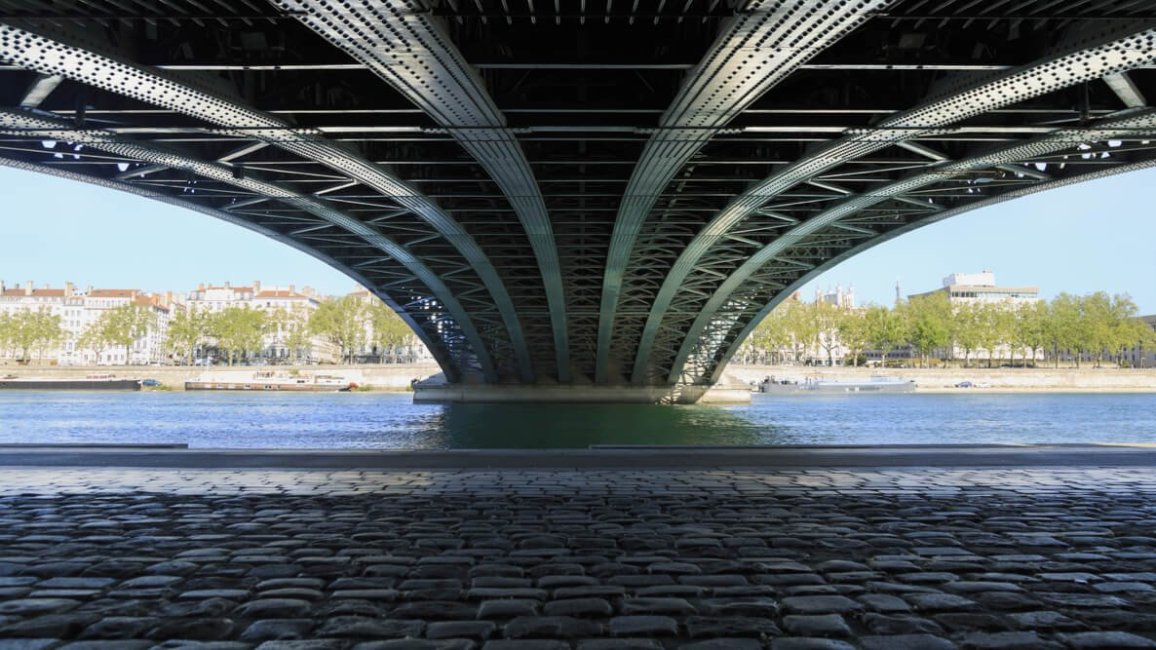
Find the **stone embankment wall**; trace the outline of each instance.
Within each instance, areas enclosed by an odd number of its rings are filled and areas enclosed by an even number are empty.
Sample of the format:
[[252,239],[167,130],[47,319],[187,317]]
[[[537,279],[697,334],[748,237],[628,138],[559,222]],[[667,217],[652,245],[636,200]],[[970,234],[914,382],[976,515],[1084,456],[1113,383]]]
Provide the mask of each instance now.
[[955,384],[965,381],[986,385],[984,389],[970,390],[1016,391],[1020,390],[1083,391],[1156,391],[1156,369],[1090,368],[1010,368],[890,369],[789,366],[748,366],[730,365],[725,374],[742,382],[760,381],[768,375],[780,380],[802,381],[807,378],[823,380],[866,380],[873,376],[899,377],[914,380],[919,391],[956,390]]
[[[241,382],[251,380],[256,372],[271,371],[288,373],[294,366],[257,366],[233,368],[223,367],[201,368],[142,366],[110,366],[69,368],[25,366],[0,366],[0,376],[11,374],[24,378],[81,378],[94,373],[107,373],[123,378],[147,378],[158,379],[165,387],[182,390],[185,381],[203,379],[217,381],[236,381]],[[351,366],[307,366],[295,367],[303,375],[333,375],[375,390],[409,390],[412,379],[424,379],[441,371],[435,364],[390,364],[386,365]]]

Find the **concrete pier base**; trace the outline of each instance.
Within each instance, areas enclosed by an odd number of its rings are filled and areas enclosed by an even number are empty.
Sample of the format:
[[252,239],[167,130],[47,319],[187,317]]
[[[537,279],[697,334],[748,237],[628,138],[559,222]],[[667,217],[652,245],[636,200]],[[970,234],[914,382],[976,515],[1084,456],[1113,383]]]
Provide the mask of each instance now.
[[414,402],[427,403],[624,403],[651,404],[674,403],[684,404],[703,403],[750,403],[751,391],[746,387],[685,387],[579,386],[567,385],[545,386],[417,383],[414,387]]

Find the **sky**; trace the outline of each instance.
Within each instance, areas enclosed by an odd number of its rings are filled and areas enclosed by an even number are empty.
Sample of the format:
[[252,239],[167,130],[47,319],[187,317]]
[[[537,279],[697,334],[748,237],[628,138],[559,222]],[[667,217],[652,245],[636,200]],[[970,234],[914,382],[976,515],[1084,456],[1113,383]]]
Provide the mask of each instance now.
[[[1084,294],[1099,290],[1130,295],[1142,314],[1156,314],[1156,168],[1047,191],[956,216],[881,244],[837,266],[801,289],[809,301],[816,288],[853,287],[857,303],[893,304],[897,280],[904,295],[940,288],[942,278],[954,272],[993,271],[999,286],[1038,285],[1042,297],[1050,298],[1061,292]],[[0,166],[0,278],[8,287],[32,281],[38,286],[60,287],[68,280],[80,287],[136,288],[148,291],[190,291],[200,283],[220,283],[310,286],[323,294],[340,295],[356,289],[355,281],[310,256],[245,229],[199,214],[120,192]]]

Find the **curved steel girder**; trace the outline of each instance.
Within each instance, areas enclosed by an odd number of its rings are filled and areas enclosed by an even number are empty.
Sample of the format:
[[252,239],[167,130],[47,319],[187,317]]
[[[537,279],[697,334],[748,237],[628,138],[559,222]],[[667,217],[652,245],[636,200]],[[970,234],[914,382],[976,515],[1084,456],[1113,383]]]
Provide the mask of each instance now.
[[[200,213],[260,234],[315,258],[338,270],[365,287],[373,287],[373,282],[340,262],[292,238],[244,219],[235,215],[124,182],[28,162],[23,160],[0,156],[0,166],[43,174],[123,192]],[[420,324],[386,293],[371,289],[375,295],[395,311],[429,350],[449,379],[451,373],[457,374],[457,369],[449,352],[439,339],[434,338]]]
[[295,130],[283,120],[182,80],[168,72],[146,67],[103,52],[95,45],[79,45],[0,21],[0,58],[33,71],[60,76],[114,93],[156,105],[224,127],[246,129],[245,134],[331,168],[389,197],[427,222],[467,260],[491,294],[516,353],[521,381],[532,381],[533,373],[518,318],[508,293],[493,266],[476,242],[456,221],[418,191],[373,163],[308,130]]
[[918,229],[973,210],[980,209],[1025,196],[1065,186],[1156,167],[1156,159],[1152,159],[1099,170],[1068,178],[1034,184],[974,203],[933,214],[895,229],[861,244],[825,261],[782,289],[775,298],[756,313],[733,338],[718,362],[711,371],[706,383],[716,383],[727,365],[742,344],[765,317],[786,298],[815,278],[849,259],[885,242]]
[[649,139],[628,183],[615,223],[605,267],[596,358],[596,382],[607,383],[612,336],[626,267],[633,255],[636,239],[661,193],[681,168],[723,127],[797,67],[867,19],[871,13],[892,4],[895,0],[865,0],[857,3],[840,0],[794,3],[757,0],[747,3],[740,14],[730,20],[709,51],[684,82],[677,96],[660,120],[659,128]]
[[[329,223],[355,235],[372,246],[382,251],[412,272],[444,306],[469,343],[488,382],[497,380],[493,363],[471,319],[439,277],[419,259],[402,246],[363,223],[313,197],[304,196],[276,184],[258,179],[249,174],[240,179],[234,175],[234,168],[223,164],[198,160],[158,146],[141,144],[105,131],[71,129],[68,122],[22,112],[0,109],[0,132],[21,136],[34,129],[36,137],[64,140],[167,168],[187,170],[209,179],[237,187],[258,195],[281,201],[318,217]],[[353,272],[347,265],[339,263],[334,267],[348,274]],[[443,368],[447,374],[460,374],[449,368]]]
[[538,263],[551,316],[558,381],[570,382],[570,358],[566,326],[566,305],[559,258],[552,226],[540,188],[523,150],[506,125],[506,119],[451,40],[439,29],[428,12],[411,0],[273,0],[277,6],[293,12],[294,17],[362,63],[445,128],[482,165],[499,186],[524,227]]
[[765,179],[734,200],[706,225],[687,246],[674,264],[652,306],[635,364],[634,381],[641,381],[663,316],[681,285],[717,240],[783,191],[846,162],[999,107],[1013,104],[1062,88],[1133,68],[1156,60],[1156,30],[1144,25],[1134,25],[1124,36],[1118,30],[1081,43],[1081,48],[1054,55],[970,85],[926,104],[891,116],[874,128],[856,130]]
[[[855,214],[863,209],[901,195],[971,172],[1012,164],[1036,157],[1066,150],[1088,141],[1156,136],[1156,110],[1144,110],[1135,114],[1100,122],[1087,129],[1065,129],[1046,136],[971,158],[931,166],[932,171],[921,173],[871,192],[848,200],[804,222],[789,233],[775,240],[750,257],[721,284],[702,308],[686,335],[668,374],[668,381],[676,381],[691,352],[718,311],[749,278],[779,255],[826,227],[836,225],[839,220]],[[935,213],[935,217],[958,211]]]

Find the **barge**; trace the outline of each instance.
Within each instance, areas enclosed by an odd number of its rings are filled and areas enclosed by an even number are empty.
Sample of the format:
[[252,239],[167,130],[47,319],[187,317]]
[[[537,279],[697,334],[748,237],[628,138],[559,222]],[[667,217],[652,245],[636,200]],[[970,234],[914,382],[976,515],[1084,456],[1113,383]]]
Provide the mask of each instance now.
[[873,377],[868,380],[830,380],[808,379],[800,382],[764,380],[756,385],[757,392],[764,393],[817,393],[821,394],[842,393],[906,393],[915,392],[916,384],[914,380],[891,377]]
[[276,375],[272,373],[256,373],[252,379],[202,379],[186,381],[184,387],[186,391],[218,390],[223,391],[277,391],[300,392],[346,392],[355,389],[358,385],[341,377],[328,375],[300,376]]
[[84,378],[22,378],[11,375],[0,377],[0,390],[100,390],[137,391],[141,390],[141,380],[135,379],[118,378],[112,375],[90,375]]

